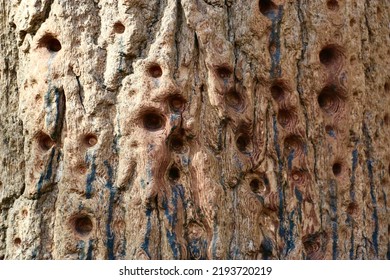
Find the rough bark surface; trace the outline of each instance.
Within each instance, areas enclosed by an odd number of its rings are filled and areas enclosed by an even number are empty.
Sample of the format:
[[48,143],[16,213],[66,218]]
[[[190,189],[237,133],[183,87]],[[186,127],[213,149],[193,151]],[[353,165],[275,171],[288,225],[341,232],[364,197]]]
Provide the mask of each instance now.
[[390,1],[340,0],[276,0],[244,1],[220,0],[97,0],[93,1],[35,0],[0,0],[0,160],[0,259],[390,259],[389,175],[390,171],[390,35]]

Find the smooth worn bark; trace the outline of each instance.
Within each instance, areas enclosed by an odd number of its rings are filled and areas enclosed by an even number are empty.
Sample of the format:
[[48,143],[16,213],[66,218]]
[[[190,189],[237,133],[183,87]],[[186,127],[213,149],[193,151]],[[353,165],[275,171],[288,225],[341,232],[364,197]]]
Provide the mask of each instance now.
[[228,0],[99,0],[91,1],[35,0],[1,1],[0,6],[0,160],[0,259],[390,259],[389,183],[390,179],[390,48],[390,5],[389,1],[285,0],[236,1]]

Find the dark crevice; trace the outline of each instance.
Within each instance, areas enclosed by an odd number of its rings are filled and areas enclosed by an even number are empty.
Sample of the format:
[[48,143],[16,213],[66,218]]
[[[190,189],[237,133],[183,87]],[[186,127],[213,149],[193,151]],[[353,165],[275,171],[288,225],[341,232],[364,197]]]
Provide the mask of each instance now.
[[21,39],[21,45],[23,42],[25,37],[29,32],[33,37],[40,28],[45,21],[49,18],[51,10],[52,5],[54,1],[55,0],[50,0],[48,1],[42,1],[45,5],[42,10],[43,11],[34,15],[31,19],[30,23],[30,27],[25,30],[21,30],[19,34],[19,35]]
[[162,236],[162,223],[160,215],[158,199],[158,193],[155,197],[155,208],[157,221],[158,239],[157,257],[158,261],[162,259],[161,254]]
[[80,77],[75,75],[76,80],[78,85],[78,95],[80,103],[84,111],[85,114],[86,112],[86,110],[84,104],[84,91],[80,81]]
[[364,21],[367,28],[369,40],[369,42],[372,42],[373,35],[374,35],[370,26],[369,19],[369,13],[372,14],[369,12],[370,6],[370,2],[369,0],[365,0],[365,2],[364,7],[365,7],[364,11],[364,15],[365,21]]
[[175,53],[176,51],[175,65],[176,69],[175,70],[175,74],[176,76],[179,68],[180,52],[180,43],[182,36],[182,30],[183,24],[184,18],[183,20],[184,15],[183,8],[181,4],[181,0],[176,0],[176,13],[177,11],[176,19],[175,38]]
[[160,0],[157,0],[154,6],[155,7],[157,7],[153,14],[155,15],[149,22],[145,23],[149,25],[147,25],[147,30],[145,33],[145,37],[146,35],[147,39],[144,43],[144,44],[140,43],[138,57],[144,57],[144,54],[148,52],[150,46],[155,40],[156,39],[157,27],[160,22],[161,25],[161,19],[163,14],[164,8],[164,1]]
[[297,7],[298,17],[301,28],[301,42],[302,46],[301,55],[297,62],[297,68],[298,72],[296,77],[297,83],[297,90],[299,94],[299,101],[302,107],[305,118],[305,126],[306,136],[308,139],[309,131],[309,122],[308,118],[306,105],[303,99],[303,89],[301,84],[303,76],[302,69],[304,68],[303,65],[305,60],[308,42],[308,33],[306,23],[304,16],[304,12],[302,10],[302,6],[307,6],[307,4],[303,5],[302,2],[307,0],[297,0]]

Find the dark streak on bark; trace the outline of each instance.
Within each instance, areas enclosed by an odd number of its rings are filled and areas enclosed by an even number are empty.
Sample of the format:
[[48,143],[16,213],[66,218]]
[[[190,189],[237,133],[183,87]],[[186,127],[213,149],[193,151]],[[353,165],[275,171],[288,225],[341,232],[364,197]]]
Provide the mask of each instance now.
[[83,88],[80,81],[79,76],[77,76],[75,75],[76,80],[78,85],[78,94],[80,103],[83,109],[84,113],[86,113],[86,110],[84,106],[84,99]]
[[297,86],[297,90],[299,94],[299,101],[303,109],[303,112],[305,116],[305,125],[306,137],[308,137],[309,124],[306,105],[303,99],[304,98],[304,94],[303,89],[301,84],[303,76],[302,72],[303,64],[306,58],[307,47],[308,43],[308,33],[306,23],[302,9],[302,6],[307,6],[307,3],[303,4],[301,2],[306,0],[298,0],[297,3],[297,9],[299,21],[301,29],[301,43],[302,47],[301,54],[300,58],[297,61],[297,68],[298,72],[296,78]]

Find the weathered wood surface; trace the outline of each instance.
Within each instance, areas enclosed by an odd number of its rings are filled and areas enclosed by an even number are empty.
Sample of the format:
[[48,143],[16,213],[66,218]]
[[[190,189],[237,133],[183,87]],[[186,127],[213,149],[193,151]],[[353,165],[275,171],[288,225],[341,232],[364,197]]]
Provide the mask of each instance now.
[[124,0],[69,1],[57,0],[1,0],[0,5],[1,60],[0,65],[0,258],[5,259],[390,259],[389,175],[390,171],[390,35],[390,1],[308,1],[154,0],[150,1]]

